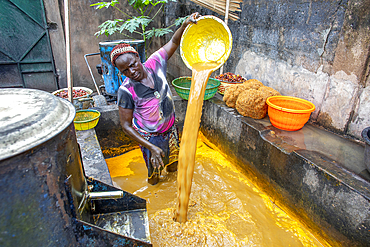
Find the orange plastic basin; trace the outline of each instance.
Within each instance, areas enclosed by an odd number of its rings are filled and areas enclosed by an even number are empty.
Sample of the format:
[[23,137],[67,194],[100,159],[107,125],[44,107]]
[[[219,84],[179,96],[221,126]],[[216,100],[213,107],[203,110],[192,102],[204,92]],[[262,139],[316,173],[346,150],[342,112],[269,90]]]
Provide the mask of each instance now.
[[266,102],[268,106],[268,113],[270,120],[271,124],[277,128],[284,130],[293,131],[301,129],[309,119],[310,115],[315,109],[315,105],[308,101],[300,98],[288,96],[273,96],[268,98]]

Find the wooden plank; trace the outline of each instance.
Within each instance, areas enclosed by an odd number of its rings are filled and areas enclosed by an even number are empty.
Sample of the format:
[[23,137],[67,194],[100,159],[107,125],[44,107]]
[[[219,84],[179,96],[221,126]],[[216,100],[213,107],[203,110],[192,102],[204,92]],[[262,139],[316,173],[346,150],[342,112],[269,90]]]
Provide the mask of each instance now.
[[[217,13],[223,15],[225,15],[225,12],[226,2],[224,2],[221,0],[208,1],[206,0],[190,0],[192,1]],[[229,18],[234,21],[240,18],[239,17],[239,16],[233,13],[230,13],[229,11]],[[239,9],[233,8],[229,8],[230,11],[242,11]],[[223,2],[224,4],[225,5],[220,4]]]

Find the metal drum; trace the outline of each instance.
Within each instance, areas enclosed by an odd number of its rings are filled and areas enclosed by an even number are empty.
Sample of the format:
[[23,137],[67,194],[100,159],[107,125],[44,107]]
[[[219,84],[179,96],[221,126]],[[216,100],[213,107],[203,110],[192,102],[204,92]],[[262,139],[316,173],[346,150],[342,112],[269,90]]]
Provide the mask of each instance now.
[[121,76],[121,80],[119,77],[119,72],[117,68],[113,67],[112,62],[111,64],[110,54],[112,50],[117,44],[122,43],[127,43],[131,45],[139,54],[142,63],[144,63],[146,59],[145,54],[145,45],[144,40],[114,40],[116,41],[104,42],[100,42],[99,45],[100,52],[102,65],[102,73],[104,81],[105,89],[107,94],[112,96],[116,96],[119,87],[121,83],[125,78],[125,76]]
[[86,184],[81,162],[73,121],[75,114],[75,109],[71,103],[46,92],[32,89],[12,89],[0,89],[0,188],[1,192],[0,199],[1,210],[0,233],[1,231],[0,246],[76,246],[76,239],[73,232],[72,219],[73,208],[78,207],[77,203],[80,199],[79,192],[72,196],[75,202],[69,203],[66,184],[72,185],[76,191],[83,191]]

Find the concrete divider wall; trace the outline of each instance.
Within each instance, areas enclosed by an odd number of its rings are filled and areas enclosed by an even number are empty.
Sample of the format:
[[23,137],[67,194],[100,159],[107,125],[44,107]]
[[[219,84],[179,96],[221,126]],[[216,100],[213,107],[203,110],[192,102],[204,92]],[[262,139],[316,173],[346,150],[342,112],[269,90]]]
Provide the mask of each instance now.
[[201,129],[204,135],[224,153],[234,160],[240,169],[278,205],[290,214],[299,219],[315,234],[333,246],[367,246],[370,242],[370,183],[344,169],[321,153],[305,150],[297,150],[297,147],[288,144],[275,137],[271,130],[257,121],[237,114],[235,110],[227,107],[221,100],[215,98],[205,102],[202,116]]
[[[228,107],[219,99],[215,97],[204,102],[201,124],[201,132],[225,154],[234,161],[238,168],[279,206],[289,214],[297,218],[317,236],[333,246],[367,246],[370,241],[370,183],[343,168],[322,153],[300,149],[283,141],[275,135],[273,131],[263,122],[241,116],[233,109]],[[100,132],[120,130],[119,122],[118,107],[114,105],[100,108],[102,115],[99,123],[96,128],[98,137]],[[187,102],[175,96],[176,117],[180,131],[182,130],[186,112]]]

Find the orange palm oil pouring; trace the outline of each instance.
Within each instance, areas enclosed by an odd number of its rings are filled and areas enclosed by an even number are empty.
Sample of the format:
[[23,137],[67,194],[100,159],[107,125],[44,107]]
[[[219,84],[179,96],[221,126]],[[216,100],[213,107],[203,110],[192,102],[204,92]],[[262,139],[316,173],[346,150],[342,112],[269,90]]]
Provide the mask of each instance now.
[[174,219],[178,222],[183,223],[187,222],[187,214],[188,208],[195,161],[196,148],[201,115],[202,111],[203,100],[208,79],[213,71],[217,68],[218,64],[216,63],[197,63],[192,65],[192,80],[183,130],[178,161],[178,174],[177,178],[178,194],[178,201]]

